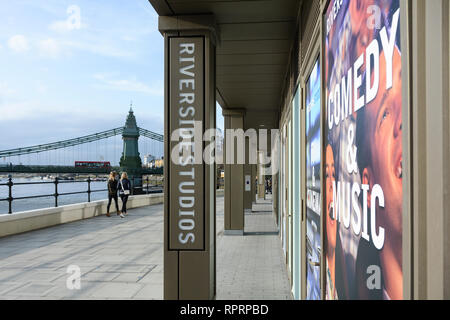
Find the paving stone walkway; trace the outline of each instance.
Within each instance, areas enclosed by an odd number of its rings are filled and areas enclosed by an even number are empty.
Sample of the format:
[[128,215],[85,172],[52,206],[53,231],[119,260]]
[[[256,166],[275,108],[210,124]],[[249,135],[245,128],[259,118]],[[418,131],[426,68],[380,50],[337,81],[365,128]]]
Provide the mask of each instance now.
[[[217,300],[287,300],[292,299],[290,287],[280,242],[274,217],[271,212],[253,212],[247,211],[245,217],[245,227],[244,236],[224,236],[218,235],[217,240]],[[217,226],[223,226],[223,212],[217,211]]]
[[[130,210],[125,220],[113,215],[110,219],[103,216],[12,236],[0,238],[0,299],[159,299],[163,299],[163,205],[156,205]],[[218,197],[217,205],[217,299],[291,299],[290,290],[278,235],[273,234],[276,230],[274,219],[270,213],[247,213],[246,218],[246,236],[223,236],[223,197]],[[76,274],[78,267],[81,275],[80,289],[68,289],[67,280]],[[69,287],[77,283],[69,281]]]
[[[103,216],[12,236],[0,239],[0,299],[162,299],[163,277],[163,252],[162,233],[163,227],[162,204],[131,210],[126,218],[122,219],[116,215],[109,218]],[[66,285],[67,279],[74,273],[66,273],[71,265],[79,266],[81,275],[81,290],[69,290]]]

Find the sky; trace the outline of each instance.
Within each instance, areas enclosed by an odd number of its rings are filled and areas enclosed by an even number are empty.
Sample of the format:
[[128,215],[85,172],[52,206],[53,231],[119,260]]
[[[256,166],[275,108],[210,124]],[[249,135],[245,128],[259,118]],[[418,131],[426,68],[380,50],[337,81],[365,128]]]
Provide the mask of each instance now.
[[[43,1],[29,0],[0,1],[0,67],[0,150],[22,147],[68,139],[123,126],[131,103],[139,126],[163,134],[164,104],[164,44],[162,35],[158,32],[158,16],[147,0],[47,0]],[[223,127],[223,119],[219,110],[219,126]]]
[[163,133],[163,105],[164,101],[163,80],[164,75],[163,38],[157,29],[157,15],[147,0],[48,0],[44,1],[26,0],[0,1],[0,57],[1,61],[0,84],[0,131],[1,135],[0,150],[55,141],[84,135],[114,128],[124,125],[131,101],[139,126],[158,133]]

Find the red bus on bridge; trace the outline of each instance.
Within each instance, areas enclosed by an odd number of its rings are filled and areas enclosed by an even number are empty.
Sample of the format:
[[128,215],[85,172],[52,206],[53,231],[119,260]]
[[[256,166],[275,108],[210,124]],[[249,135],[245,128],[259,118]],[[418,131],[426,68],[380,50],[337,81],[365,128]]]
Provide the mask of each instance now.
[[99,168],[107,168],[111,167],[110,162],[100,161],[75,161],[75,167],[80,167]]

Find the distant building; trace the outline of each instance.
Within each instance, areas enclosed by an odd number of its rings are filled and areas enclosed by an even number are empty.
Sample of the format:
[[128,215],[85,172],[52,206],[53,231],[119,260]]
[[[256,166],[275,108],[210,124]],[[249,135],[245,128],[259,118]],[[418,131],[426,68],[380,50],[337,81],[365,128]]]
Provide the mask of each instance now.
[[147,168],[159,168],[164,167],[164,162],[163,157],[160,159],[153,158],[151,161],[149,161]]
[[148,154],[149,155],[144,155],[143,163],[143,167],[146,168],[150,168],[151,163],[155,161],[153,160],[156,160],[156,157],[152,155]]

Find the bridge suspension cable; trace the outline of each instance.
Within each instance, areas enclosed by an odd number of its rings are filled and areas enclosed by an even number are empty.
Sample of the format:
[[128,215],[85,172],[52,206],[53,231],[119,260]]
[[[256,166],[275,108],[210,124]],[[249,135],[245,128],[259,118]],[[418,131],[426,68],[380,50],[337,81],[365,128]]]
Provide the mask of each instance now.
[[139,128],[139,134],[146,137],[157,141],[161,142],[165,141],[163,139],[163,135],[152,132],[142,128]]
[[[38,145],[27,147],[12,149],[0,151],[0,157],[10,157],[24,155],[33,153],[37,153],[69,147],[97,141],[100,140],[123,134],[124,127],[121,127],[89,135],[71,139],[45,144]],[[163,135],[158,134],[145,129],[139,128],[139,134],[146,137],[156,141],[163,142]]]

